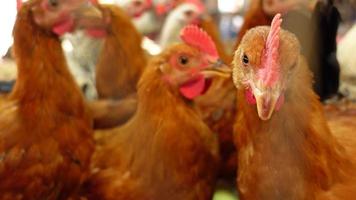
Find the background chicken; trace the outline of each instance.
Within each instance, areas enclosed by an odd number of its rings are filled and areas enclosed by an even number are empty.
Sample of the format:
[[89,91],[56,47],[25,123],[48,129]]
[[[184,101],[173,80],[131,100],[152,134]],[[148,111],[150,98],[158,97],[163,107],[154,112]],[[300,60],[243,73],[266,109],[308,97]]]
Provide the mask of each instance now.
[[[163,19],[164,14],[162,10],[159,14],[157,11],[156,6],[156,2],[151,0],[116,0],[117,4],[121,6],[130,16],[136,28],[140,33],[153,39],[158,35],[162,24],[164,19],[164,17]],[[159,8],[164,7],[165,4],[159,4]]]
[[99,134],[100,138],[94,159],[93,168],[95,172],[88,185],[92,193],[91,199],[153,199],[211,199],[214,186],[218,161],[218,145],[216,137],[203,122],[195,110],[191,100],[204,93],[209,86],[207,80],[212,74],[210,65],[216,63],[218,56],[214,44],[207,34],[194,26],[183,29],[182,37],[186,44],[178,44],[168,48],[161,54],[151,60],[139,83],[138,90],[138,96],[139,102],[137,111],[133,118],[122,127]]
[[[312,77],[307,65],[300,53],[300,45],[295,35],[280,29],[281,21],[279,14],[273,20],[271,27],[257,27],[247,32],[235,54],[233,76],[235,84],[238,89],[238,106],[239,112],[236,119],[235,130],[236,137],[235,141],[238,149],[238,189],[242,199],[355,199],[355,171],[352,154],[355,150],[356,142],[352,133],[348,132],[337,135],[330,132],[326,122],[320,102],[312,90]],[[348,138],[347,144],[342,138]]]
[[251,0],[249,8],[246,12],[244,16],[244,22],[237,36],[236,47],[238,47],[243,37],[248,30],[257,26],[266,25],[270,24],[271,20],[271,17],[264,12],[262,4],[263,4],[263,0]]
[[352,100],[356,101],[356,67],[355,69],[356,63],[356,59],[354,59],[354,54],[352,53],[356,51],[356,25],[353,25],[351,29],[346,33],[342,40],[338,43],[337,50],[337,58],[340,63],[341,70],[340,73],[340,81],[341,79],[340,87],[340,91],[343,95]]
[[75,195],[81,184],[87,178],[90,160],[94,147],[91,128],[92,123],[84,104],[84,100],[66,65],[59,38],[54,33],[71,30],[76,22],[84,19],[88,16],[93,17],[94,7],[86,6],[83,1],[78,1],[74,4],[70,4],[66,1],[33,0],[24,4],[18,13],[13,33],[14,39],[14,51],[18,68],[18,77],[13,90],[9,97],[9,101],[1,107],[0,122],[0,199],[8,200],[23,199],[66,199],[70,196]]
[[[141,45],[141,36],[134,27],[129,18],[121,9],[114,5],[100,5],[93,2],[98,8],[100,13],[103,17],[101,23],[103,27],[97,27],[93,26],[85,28],[79,27],[81,30],[70,35],[65,36],[72,44],[76,44],[75,49],[70,54],[69,64],[78,63],[78,65],[73,64],[71,68],[75,75],[80,78],[79,74],[84,74],[84,79],[90,78],[89,91],[94,83],[98,100],[90,101],[89,106],[94,116],[96,128],[108,128],[123,123],[134,113],[136,104],[134,96],[136,92],[136,85],[144,67],[146,66],[146,57]],[[124,109],[121,108],[130,106]]]

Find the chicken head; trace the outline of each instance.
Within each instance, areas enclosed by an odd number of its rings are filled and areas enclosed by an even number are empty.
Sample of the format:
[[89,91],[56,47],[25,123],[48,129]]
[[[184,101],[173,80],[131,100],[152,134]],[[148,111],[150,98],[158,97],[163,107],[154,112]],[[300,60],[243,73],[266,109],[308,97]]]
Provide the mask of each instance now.
[[265,120],[270,119],[274,111],[279,111],[285,100],[285,95],[289,87],[290,79],[295,71],[295,67],[298,65],[300,52],[300,45],[295,35],[285,30],[281,30],[280,26],[282,22],[281,15],[277,13],[272,22],[271,27],[263,26],[257,27],[250,30],[244,36],[240,45],[235,53],[233,64],[233,78],[235,86],[239,88],[242,87],[245,89],[245,97],[248,103],[253,105],[257,104],[257,111],[260,119]]
[[[86,28],[105,29],[105,26],[103,14],[93,5],[92,1],[84,0],[31,0],[27,2],[31,6],[32,14],[34,21],[37,25],[49,30],[56,34],[60,36],[68,32],[72,32],[77,28]],[[22,4],[18,4],[19,7]]]
[[181,32],[181,39],[185,42],[182,44],[177,44],[170,47],[160,55],[160,62],[159,69],[163,74],[163,79],[169,84],[175,88],[178,88],[181,95],[188,99],[192,99],[205,93],[210,84],[210,78],[215,75],[229,77],[230,69],[224,65],[222,63],[218,57],[215,45],[206,32],[194,25],[191,25],[184,28]]

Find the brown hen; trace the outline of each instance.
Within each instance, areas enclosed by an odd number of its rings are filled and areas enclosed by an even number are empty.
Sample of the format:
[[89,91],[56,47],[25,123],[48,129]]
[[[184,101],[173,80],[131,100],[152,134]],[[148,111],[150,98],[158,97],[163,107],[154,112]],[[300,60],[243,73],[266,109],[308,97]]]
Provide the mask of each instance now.
[[[85,107],[83,98],[67,68],[59,39],[53,32],[59,26],[63,16],[68,16],[67,20],[77,20],[70,13],[74,12],[76,17],[81,16],[83,11],[91,12],[92,7],[82,7],[82,2],[78,1],[75,6],[67,6],[66,1],[58,1],[54,6],[52,1],[40,0],[35,0],[25,3],[18,13],[13,33],[14,39],[14,50],[18,67],[18,78],[8,101],[1,106],[0,117],[0,200],[13,200],[24,199],[29,200],[48,199],[52,200],[59,199],[66,199],[70,196],[75,196],[78,189],[82,182],[86,180],[89,170],[90,159],[94,149],[91,127],[92,123]],[[55,10],[62,6],[68,9],[64,11],[49,13],[47,9]]]
[[[139,83],[138,90],[138,108],[136,113],[130,121],[122,127],[108,131],[99,133],[98,146],[94,158],[93,168],[94,172],[92,179],[88,182],[88,188],[91,193],[88,199],[119,199],[134,200],[138,199],[153,200],[167,199],[174,200],[187,199],[185,200],[211,199],[215,183],[218,160],[218,143],[216,137],[203,122],[197,113],[191,100],[205,92],[208,86],[207,79],[211,73],[210,63],[216,59],[215,55],[211,55],[189,41],[185,44],[178,44],[169,48],[159,55],[151,60]],[[208,36],[203,36],[193,40],[195,42]]]
[[344,149],[345,140],[338,136],[331,133],[324,115],[322,106],[312,89],[312,76],[304,59],[300,54],[300,45],[295,35],[284,30],[280,30],[281,17],[277,14],[272,23],[272,27],[257,27],[247,32],[235,54],[233,79],[238,89],[238,98],[241,99],[237,104],[239,112],[235,124],[235,141],[238,151],[238,172],[237,183],[241,199],[340,199],[354,199],[356,194],[355,185],[355,165],[349,161],[354,161],[353,157],[356,141],[350,134],[347,141],[354,144],[352,148],[350,144]]

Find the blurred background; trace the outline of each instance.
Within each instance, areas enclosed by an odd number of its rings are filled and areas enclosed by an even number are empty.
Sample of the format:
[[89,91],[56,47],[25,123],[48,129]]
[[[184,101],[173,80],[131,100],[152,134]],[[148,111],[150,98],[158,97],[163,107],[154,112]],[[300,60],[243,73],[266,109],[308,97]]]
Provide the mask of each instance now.
[[[315,77],[315,89],[323,101],[339,95],[347,96],[352,99],[356,98],[355,80],[356,68],[352,53],[356,48],[355,40],[356,0],[350,0],[320,1],[316,0],[188,0],[184,1],[180,0],[101,0],[100,3],[113,4],[123,7],[132,20],[139,32],[146,36],[142,44],[149,54],[154,55],[171,43],[177,42],[179,30],[178,29],[189,23],[194,23],[198,20],[207,21],[206,26],[213,31],[216,36],[222,42],[221,46],[229,57],[246,31],[255,26],[269,24],[274,14],[279,13],[284,13],[284,27],[297,35],[303,46],[302,52],[307,58]],[[0,24],[1,28],[0,37],[0,54],[1,58],[0,75],[0,81],[11,81],[16,74],[16,69],[11,66],[12,62],[4,62],[4,59],[11,59],[12,29],[16,14],[16,0],[0,2]],[[89,43],[82,48],[76,40],[81,41],[80,37],[71,37],[63,40],[63,45],[66,52],[70,52],[77,49],[76,53],[88,48]],[[95,94],[89,90],[87,96],[95,99]],[[1,88],[9,89],[8,85],[4,84]],[[81,54],[88,54],[87,51]]]
[[[208,13],[213,16],[215,20],[219,25],[220,31],[223,38],[227,43],[231,40],[234,41],[244,21],[244,17],[249,8],[258,2],[257,0],[202,0],[206,7]],[[0,40],[0,55],[4,56],[12,42],[12,35],[11,37],[12,28],[16,15],[16,0],[9,1],[0,1],[0,23],[1,27]],[[352,0],[336,0],[334,3],[338,9],[342,17],[342,21],[339,28],[339,38],[341,38],[351,27],[355,21],[356,17],[356,1]],[[124,5],[131,1],[136,1],[134,0],[100,0],[101,3]],[[279,0],[282,2],[302,1],[300,0]],[[315,2],[315,0],[303,0],[307,2]],[[275,0],[265,0],[272,2]],[[137,0],[137,2],[141,2],[141,0]]]

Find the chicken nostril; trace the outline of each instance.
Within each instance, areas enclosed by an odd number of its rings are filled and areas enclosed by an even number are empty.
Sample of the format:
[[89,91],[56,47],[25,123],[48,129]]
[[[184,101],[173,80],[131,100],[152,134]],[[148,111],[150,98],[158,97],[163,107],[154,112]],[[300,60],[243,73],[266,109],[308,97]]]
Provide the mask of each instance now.
[[272,6],[274,4],[273,1],[274,0],[267,0],[267,4],[268,6]]
[[139,7],[144,3],[141,1],[134,1],[133,4],[135,7]]
[[58,1],[56,0],[48,0],[49,5],[53,7],[57,7],[58,5]]
[[190,10],[186,11],[184,13],[185,16],[189,18],[189,17],[193,16],[194,12]]

